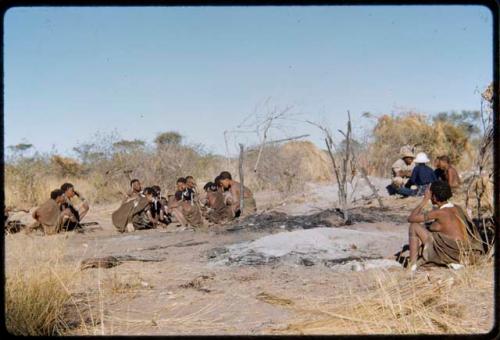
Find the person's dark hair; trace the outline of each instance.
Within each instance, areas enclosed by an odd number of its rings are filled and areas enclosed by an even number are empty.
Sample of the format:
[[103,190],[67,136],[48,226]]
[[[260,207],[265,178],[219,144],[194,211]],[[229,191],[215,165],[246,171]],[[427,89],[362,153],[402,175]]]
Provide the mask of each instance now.
[[65,192],[71,188],[74,188],[74,185],[70,183],[63,183],[65,184],[61,185],[60,189],[64,192]]
[[227,171],[222,171],[219,176],[220,180],[224,180],[227,179],[232,180],[232,178],[231,174]]
[[448,164],[450,164],[450,159],[447,155],[443,155],[443,156],[438,157],[439,160],[444,161]]
[[448,183],[440,180],[433,182],[430,187],[430,190],[433,195],[438,202],[444,202],[448,200],[448,199],[452,197],[452,193],[451,188]]
[[136,182],[140,182],[139,179],[132,179],[130,182],[130,186],[131,186]]
[[209,191],[215,191],[213,192],[217,191],[217,185],[213,182],[210,182],[206,183],[203,189],[208,192]]
[[190,179],[194,179],[194,177],[190,175],[185,177],[186,181]]
[[50,198],[54,200],[56,200],[56,199],[64,194],[64,191],[60,189],[57,189],[53,190],[50,194]]
[[185,183],[187,182],[186,179],[187,178],[181,177],[177,179],[176,183]]
[[152,197],[157,197],[157,193],[152,187],[148,187],[144,189],[143,192],[146,195],[151,194],[154,196]]
[[220,176],[218,176],[214,179],[214,183],[217,187],[221,186],[220,180]]
[[161,190],[160,186],[156,185],[153,185],[151,188],[158,194],[162,193],[161,192]]

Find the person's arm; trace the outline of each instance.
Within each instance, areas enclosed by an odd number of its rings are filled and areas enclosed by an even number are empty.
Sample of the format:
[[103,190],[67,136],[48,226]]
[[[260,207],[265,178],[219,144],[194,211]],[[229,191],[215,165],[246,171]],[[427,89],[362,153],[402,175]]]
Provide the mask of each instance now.
[[416,166],[412,171],[411,177],[409,179],[406,184],[407,187],[412,187],[410,186],[416,184],[417,174],[418,170]]
[[35,209],[32,214],[33,220],[34,218],[37,222],[39,217],[38,214],[38,209]]
[[411,213],[408,218],[408,222],[411,223],[421,223],[426,222],[435,218],[435,211],[432,211],[428,213],[423,213],[423,208],[427,205],[430,200],[431,194],[430,189],[428,188],[425,193],[423,198],[421,202]]
[[448,180],[448,184],[449,184],[451,188],[455,188],[459,186],[460,185],[458,175],[456,171],[454,169],[450,168],[447,171]]
[[412,170],[401,170],[399,171],[398,171],[397,175],[400,177],[410,177],[412,174]]
[[69,208],[65,208],[62,212],[61,214],[63,217],[63,219],[68,219],[72,222],[77,222],[77,220],[76,218]]

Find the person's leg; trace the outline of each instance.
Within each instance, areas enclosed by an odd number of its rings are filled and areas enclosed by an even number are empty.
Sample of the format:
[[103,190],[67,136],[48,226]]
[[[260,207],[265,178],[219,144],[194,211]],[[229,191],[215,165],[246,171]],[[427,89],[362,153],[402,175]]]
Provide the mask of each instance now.
[[84,202],[79,209],[80,222],[83,219],[88,212],[89,210],[89,204],[86,202]]
[[172,214],[182,226],[187,226],[187,221],[184,217],[181,211],[177,208],[176,208],[172,210]]
[[409,227],[409,240],[410,260],[410,264],[415,264],[417,260],[418,254],[418,249],[420,245],[420,241],[423,245],[427,241],[430,236],[430,232],[421,224],[417,223],[411,223]]
[[387,191],[389,195],[395,195],[397,192],[396,188],[392,185],[394,184],[389,184],[386,188]]
[[415,196],[416,192],[415,190],[409,188],[403,187],[401,187],[396,190],[397,193],[405,197],[411,196]]

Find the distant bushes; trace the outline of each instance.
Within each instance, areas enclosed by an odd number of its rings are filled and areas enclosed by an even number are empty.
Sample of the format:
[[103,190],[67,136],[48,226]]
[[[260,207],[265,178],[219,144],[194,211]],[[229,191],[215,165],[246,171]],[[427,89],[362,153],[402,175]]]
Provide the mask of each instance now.
[[458,164],[462,161],[470,164],[472,156],[472,150],[470,142],[470,132],[461,125],[446,119],[437,119],[430,121],[425,115],[413,113],[410,113],[398,116],[394,116],[384,115],[378,118],[372,133],[372,142],[369,148],[370,161],[372,168],[377,174],[384,175],[389,174],[391,164],[399,157],[400,148],[404,145],[410,145],[415,147],[416,152],[426,152],[431,160],[438,156],[446,154],[450,157],[453,164]]

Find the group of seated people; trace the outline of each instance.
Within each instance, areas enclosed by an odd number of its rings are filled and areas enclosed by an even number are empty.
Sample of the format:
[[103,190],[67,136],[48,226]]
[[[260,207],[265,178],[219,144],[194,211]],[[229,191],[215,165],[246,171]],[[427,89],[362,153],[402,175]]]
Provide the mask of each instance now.
[[448,183],[452,191],[456,193],[461,183],[457,170],[451,165],[450,158],[445,155],[437,157],[434,164],[436,169],[433,169],[427,165],[430,161],[427,155],[422,151],[415,156],[409,147],[403,147],[401,150],[401,158],[396,161],[392,166],[392,183],[387,188],[390,195],[398,194],[404,197],[413,196],[422,196],[433,182],[440,180]]
[[[124,198],[120,207],[112,215],[112,221],[115,227],[121,232],[143,229],[155,228],[160,225],[165,226],[175,221],[179,226],[204,227],[211,224],[221,224],[238,217],[247,215],[256,211],[256,205],[251,191],[246,186],[242,188],[241,184],[233,179],[229,172],[224,171],[211,182],[206,183],[202,191],[200,191],[193,176],[182,177],[177,180],[175,193],[163,196],[159,185],[153,185],[143,189],[138,179],[133,179],[130,183],[131,188]],[[240,206],[240,194],[243,189],[243,211]]]
[[[85,199],[74,189],[74,185],[70,183],[64,183],[60,188],[53,190],[50,194],[50,198],[33,211],[32,216],[35,222],[26,228],[26,232],[30,232],[36,229],[43,229],[44,233],[48,235],[57,233],[63,231],[74,230],[80,226],[80,222],[89,211],[89,205]],[[81,206],[76,209],[71,200],[76,195],[82,202]]]

